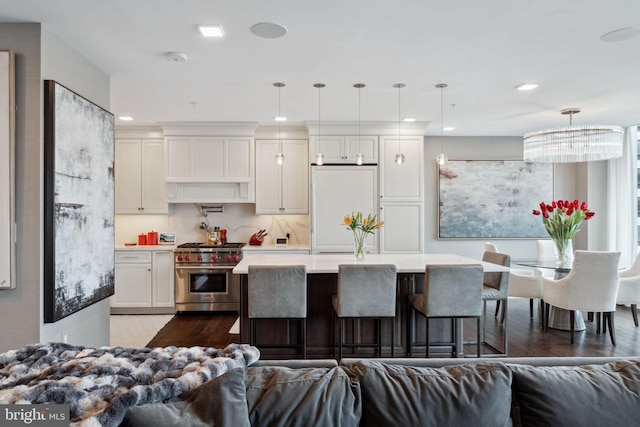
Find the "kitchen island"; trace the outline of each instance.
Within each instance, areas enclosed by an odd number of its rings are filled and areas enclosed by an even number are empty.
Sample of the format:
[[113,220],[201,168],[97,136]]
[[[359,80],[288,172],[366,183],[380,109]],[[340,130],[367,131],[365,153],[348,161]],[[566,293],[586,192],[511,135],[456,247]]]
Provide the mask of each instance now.
[[[308,303],[307,334],[308,338],[307,353],[309,358],[332,358],[332,326],[333,310],[330,297],[337,292],[338,265],[356,263],[352,254],[319,254],[313,255],[291,254],[284,255],[272,254],[247,254],[234,269],[233,273],[240,276],[240,342],[249,342],[249,323],[247,315],[247,301],[248,267],[252,265],[305,265],[307,269]],[[459,264],[481,264],[486,272],[508,272],[509,268],[454,254],[367,254],[366,259],[357,264],[396,264],[398,278],[397,297],[396,331],[395,354],[402,356],[406,356],[407,328],[407,295],[421,290],[426,265]],[[297,342],[299,323],[278,319],[260,321],[257,327],[257,348],[262,343],[272,345],[287,345]],[[377,338],[376,321],[369,319],[349,320],[345,333],[348,341],[353,341],[364,344],[375,342]],[[450,322],[445,319],[437,319],[430,322],[430,333],[434,340],[447,340],[450,333]],[[261,348],[262,359],[294,357],[295,349],[284,349]],[[347,347],[343,350],[345,357],[363,357],[372,356],[374,350],[369,347]],[[389,322],[382,322],[383,356],[391,354]],[[416,316],[417,322],[415,332],[417,337],[425,337],[425,322],[421,316]],[[430,350],[434,353],[451,353],[451,346],[432,346]],[[415,351],[420,352],[420,346],[415,346]]]

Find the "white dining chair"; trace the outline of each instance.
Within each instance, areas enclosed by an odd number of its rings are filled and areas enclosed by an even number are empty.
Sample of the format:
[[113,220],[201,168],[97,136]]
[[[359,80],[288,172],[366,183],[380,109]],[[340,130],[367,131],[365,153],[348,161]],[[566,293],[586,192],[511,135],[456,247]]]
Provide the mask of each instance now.
[[605,321],[608,325],[612,345],[616,346],[615,339],[614,318],[616,307],[616,299],[620,280],[618,276],[618,265],[620,257],[620,252],[606,252],[577,250],[574,254],[574,259],[571,270],[565,277],[558,280],[543,278],[543,297],[545,304],[545,331],[548,326],[547,318],[550,305],[570,311],[570,343],[574,343],[575,321],[575,311],[585,311],[597,313],[603,313]]
[[635,261],[629,269],[619,272],[620,281],[616,303],[622,305],[630,305],[631,311],[635,326],[638,327],[637,304],[640,304],[640,252],[636,257]]
[[[535,274],[534,270],[520,269],[516,269],[510,268],[509,281],[509,287],[508,294],[509,298],[529,298],[530,316],[533,319],[534,303],[534,299],[542,299],[542,278],[540,274]],[[485,251],[498,252],[497,246],[491,242],[485,242]],[[499,299],[496,304],[495,316],[498,316],[501,306]],[[501,323],[504,323],[506,313],[503,307],[501,318]],[[541,322],[545,319],[542,317]]]

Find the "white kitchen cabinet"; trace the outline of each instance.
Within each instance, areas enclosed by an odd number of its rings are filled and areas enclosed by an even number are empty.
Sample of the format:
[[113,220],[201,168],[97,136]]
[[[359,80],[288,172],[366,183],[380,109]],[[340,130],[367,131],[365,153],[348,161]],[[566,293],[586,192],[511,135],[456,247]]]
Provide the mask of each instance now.
[[[371,213],[375,214],[379,211],[378,200],[378,183],[377,166],[312,166],[312,192],[311,235],[311,251],[315,254],[325,252],[337,252],[348,253],[353,252],[354,246],[353,232],[340,225],[343,221],[345,215],[350,215],[354,212],[362,212],[365,216]],[[366,241],[366,252],[378,253],[378,234],[368,234]]]
[[[309,166],[307,162],[308,150],[308,140],[256,140],[256,214],[305,214],[309,213],[308,204],[308,190]],[[282,152],[285,158],[281,166],[277,164],[275,157],[278,152]]]
[[164,142],[160,139],[117,139],[115,143],[115,159],[114,163],[115,175],[115,214],[168,214],[168,208],[163,171]]
[[174,283],[175,279],[174,268],[174,256],[172,251],[153,251],[153,258],[152,285],[152,307],[169,307],[174,308]]
[[111,307],[131,308],[134,307],[150,307],[152,303],[152,260],[150,251],[115,251],[115,290],[114,294],[111,298]]
[[115,292],[111,299],[112,313],[119,313],[118,309],[128,309],[127,313],[171,313],[175,311],[174,300],[174,275],[173,252],[169,250],[164,251],[138,250],[115,250]]
[[324,155],[323,160],[325,164],[356,164],[356,157],[358,153],[363,153],[363,163],[368,164],[374,164],[378,163],[378,136],[312,136],[310,140],[310,162],[316,164],[318,152]]
[[[389,137],[380,137],[380,194],[381,202],[390,201],[424,201],[424,157],[423,152],[424,136],[415,136]],[[400,165],[394,162],[397,153],[402,153],[405,157],[404,163]]]
[[423,253],[424,241],[424,206],[423,202],[386,202],[381,204],[379,219],[385,222],[384,227],[380,229],[380,243],[381,253]]
[[253,181],[254,158],[254,139],[249,137],[166,137],[165,142],[165,181],[170,182],[249,182]]

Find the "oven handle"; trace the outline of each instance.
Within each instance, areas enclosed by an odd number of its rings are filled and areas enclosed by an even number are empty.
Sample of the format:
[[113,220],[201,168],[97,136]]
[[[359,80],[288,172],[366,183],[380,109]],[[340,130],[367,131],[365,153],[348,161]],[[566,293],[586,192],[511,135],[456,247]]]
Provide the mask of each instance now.
[[204,265],[203,265],[201,266],[176,266],[175,269],[178,270],[231,270],[235,267],[233,266],[227,266],[229,267],[219,266],[212,267]]

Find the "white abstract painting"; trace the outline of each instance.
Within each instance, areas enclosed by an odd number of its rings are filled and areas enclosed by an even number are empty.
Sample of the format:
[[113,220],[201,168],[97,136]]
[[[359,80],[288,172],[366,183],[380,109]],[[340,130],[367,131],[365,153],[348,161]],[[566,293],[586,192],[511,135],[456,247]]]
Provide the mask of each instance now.
[[450,161],[439,169],[439,238],[544,238],[548,237],[540,217],[532,215],[532,210],[537,209],[541,201],[549,201],[553,199],[553,165],[548,163],[532,163],[520,161]]
[[114,122],[112,114],[57,83],[52,81],[46,81],[45,100],[45,253],[45,322],[54,322],[114,294]]

